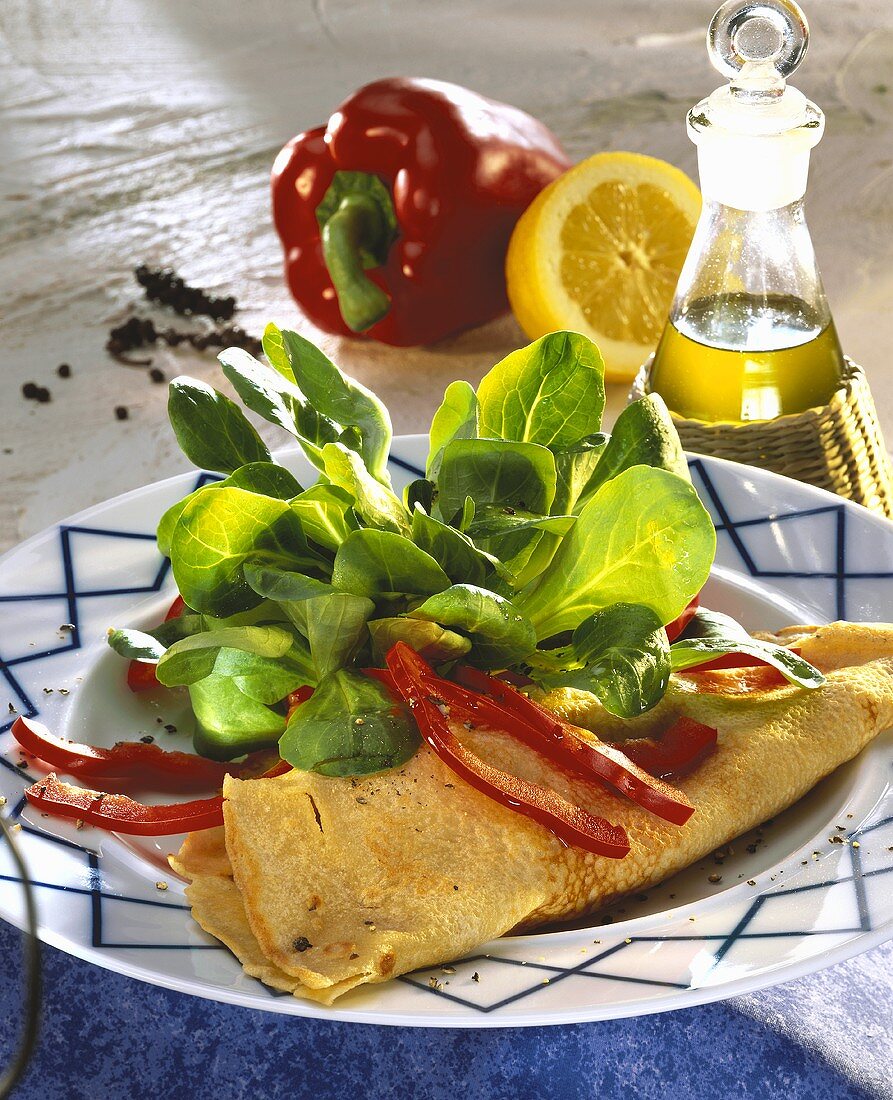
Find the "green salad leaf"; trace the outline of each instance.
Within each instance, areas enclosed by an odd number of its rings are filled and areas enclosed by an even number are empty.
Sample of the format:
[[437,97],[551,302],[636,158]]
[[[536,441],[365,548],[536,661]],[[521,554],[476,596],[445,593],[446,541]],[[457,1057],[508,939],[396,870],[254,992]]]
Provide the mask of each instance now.
[[168,415],[179,445],[188,458],[199,468],[231,473],[250,462],[271,462],[270,453],[257,432],[237,406],[223,394],[200,381],[183,376],[172,380],[169,388]]
[[176,642],[160,656],[156,670],[158,681],[167,686],[184,686],[206,677],[214,671],[217,659],[223,649],[269,658],[284,657],[292,647],[293,639],[291,632],[278,626],[247,626],[243,627],[228,627],[200,632]]
[[428,620],[470,636],[472,644],[469,660],[485,668],[506,668],[530,654],[536,643],[536,635],[531,624],[509,600],[493,592],[468,584],[456,584],[429,598],[409,613],[410,617]]
[[410,519],[403,504],[390,488],[371,476],[359,455],[340,443],[331,443],[323,447],[322,458],[324,472],[331,482],[349,494],[354,502],[354,510],[364,524],[371,527],[408,535],[410,527]]
[[496,557],[479,548],[471,537],[427,514],[420,506],[416,506],[412,520],[412,536],[414,543],[432,557],[441,567],[451,581],[482,584],[495,575],[508,576],[507,571]]
[[556,467],[556,495],[551,509],[554,514],[578,513],[591,495],[590,484],[610,437],[601,432],[585,437],[573,444],[558,448],[552,448]]
[[418,730],[407,709],[395,702],[386,688],[375,680],[354,672],[341,670],[330,673],[321,680],[311,698],[296,709],[279,743],[280,755],[295,767],[329,776],[363,775],[399,766],[413,756],[420,743]]
[[474,389],[466,381],[454,381],[446,389],[443,401],[433,417],[429,435],[429,453],[426,464],[426,477],[434,481],[438,476],[445,448],[451,441],[458,439],[473,439],[478,437],[478,416],[479,404]]
[[188,689],[190,702],[196,721],[196,727],[193,737],[195,751],[212,759],[229,760],[276,744],[286,725],[284,717],[274,710],[245,694],[234,680],[227,675],[213,674],[190,685]]
[[488,503],[547,515],[555,495],[556,485],[555,459],[547,448],[535,444],[482,439],[472,440],[457,439],[449,443],[444,450],[438,482],[437,508],[444,521],[449,522],[463,509],[466,497],[471,497],[476,507]]
[[306,632],[316,676],[322,678],[330,673],[347,666],[354,653],[361,645],[366,632],[366,624],[374,609],[374,604],[370,599],[344,592],[337,592],[311,598],[306,603]]
[[212,492],[196,494],[184,509],[171,535],[170,550],[173,572],[179,591],[188,605],[199,612],[220,616],[247,610],[261,601],[245,580],[243,567],[247,561],[298,571],[324,570],[328,563],[308,546],[299,518],[287,502],[228,486]]
[[305,400],[300,390],[284,372],[264,365],[243,349],[231,348],[221,353],[219,358],[225,375],[247,407],[268,421],[283,428],[296,438],[312,463],[321,469],[321,450],[324,445],[338,440],[341,429]]
[[504,440],[539,444],[546,447],[570,446],[599,429],[605,401],[603,361],[597,347],[585,336],[572,332],[553,332],[512,353],[495,366],[482,380],[477,395],[480,407],[481,434]]
[[164,655],[167,647],[151,634],[133,629],[118,629],[109,629],[108,636],[108,644],[117,654],[130,660],[135,660],[149,663],[156,662]]
[[334,586],[343,591],[372,598],[378,595],[390,597],[396,594],[426,595],[435,593],[449,586],[449,578],[437,561],[407,538],[390,531],[367,528],[351,533],[339,548],[335,558],[332,580]]
[[801,657],[788,649],[773,643],[752,638],[741,625],[729,616],[699,608],[680,639],[670,647],[670,657],[673,671],[683,671],[721,656],[736,654],[759,658],[776,669],[789,681],[804,688],[815,688],[824,683],[825,678],[819,671]]
[[689,481],[687,462],[677,433],[665,404],[659,395],[650,394],[629,404],[619,415],[609,440],[593,473],[582,494],[585,501],[608,481],[633,466],[647,465],[673,473]]
[[369,621],[368,628],[372,644],[372,653],[376,664],[383,666],[388,652],[397,641],[402,641],[418,652],[430,663],[439,664],[461,658],[471,650],[471,640],[436,623],[405,616],[378,619]]
[[660,620],[650,608],[634,604],[616,603],[586,618],[575,630],[570,646],[549,651],[538,651],[531,661],[532,675],[536,682],[546,687],[570,687],[592,692],[609,712],[623,718],[634,718],[655,706],[664,695],[670,677],[670,657],[667,637]]
[[296,332],[286,330],[281,332],[281,338],[296,382],[312,409],[332,421],[357,432],[359,437],[359,453],[372,476],[386,485],[391,485],[387,465],[392,435],[392,428],[388,410],[376,396],[358,382],[341,372],[320,349]]
[[261,495],[287,500],[302,493],[301,486],[288,470],[274,462],[254,462],[242,466],[224,479],[202,486],[169,508],[162,517],[157,528],[157,539],[160,552],[169,557],[173,531],[183,512],[190,502],[199,494],[230,487],[240,488]]
[[[489,670],[527,673],[542,687],[565,685],[592,691],[611,714],[632,719],[660,701],[672,669],[681,670],[730,652],[761,657],[804,688],[820,685],[822,675],[787,649],[754,640],[728,618],[702,610],[671,648],[662,625],[676,618],[707,578],[715,547],[714,526],[692,487],[672,418],[656,395],[634,402],[621,413],[610,436],[600,431],[605,398],[603,363],[597,348],[580,333],[554,332],[505,357],[476,388],[460,380],[449,385],[431,424],[425,474],[395,493],[388,474],[391,421],[381,401],[299,334],[268,325],[263,337],[265,363],[236,348],[221,353],[222,370],[246,408],[295,438],[320,474],[306,489],[278,464],[238,405],[203,383],[180,377],[171,386],[170,415],[177,438],[193,462],[227,476],[186,496],[163,515],[157,537],[187,607],[180,617],[148,631],[112,630],[108,644],[127,659],[156,663],[162,684],[186,686],[196,716],[195,749],[223,760],[278,743],[289,762],[330,775],[364,774],[405,761],[420,743],[414,722],[381,685],[358,670],[383,659],[399,639],[439,666],[462,660]],[[288,694],[308,685],[316,692],[285,721]]]
[[329,551],[335,552],[350,532],[360,528],[354,509],[354,499],[351,494],[335,485],[320,482],[291,499],[291,508],[297,514],[307,538]]
[[668,471],[637,465],[611,479],[594,494],[559,547],[545,573],[513,600],[518,609],[534,623],[540,641],[575,628],[591,614],[615,603],[640,603],[652,609],[663,624],[673,621],[705,583],[715,553],[715,533],[712,522],[691,484]]
[[275,323],[270,322],[266,326],[262,338],[262,345],[265,356],[272,367],[276,370],[290,383],[295,383],[295,379],[288,354],[285,348],[283,333]]

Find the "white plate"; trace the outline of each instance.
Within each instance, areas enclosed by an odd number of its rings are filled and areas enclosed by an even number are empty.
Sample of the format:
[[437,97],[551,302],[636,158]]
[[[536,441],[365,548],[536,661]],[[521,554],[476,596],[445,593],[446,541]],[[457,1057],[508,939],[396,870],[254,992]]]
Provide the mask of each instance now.
[[[51,944],[103,967],[185,992],[269,1011],[369,1023],[471,1027],[537,1025],[621,1017],[690,1006],[789,980],[867,949],[893,935],[893,795],[890,784],[893,743],[889,732],[765,829],[741,840],[720,866],[711,858],[614,912],[612,921],[489,943],[467,960],[352,992],[329,1009],[276,993],[245,975],[233,957],[192,922],[181,883],[166,867],[166,852],[177,849],[180,838],[128,839],[42,817],[20,799],[26,781],[11,734],[0,732],[0,792],[23,827],[19,837],[38,891],[41,937]],[[165,695],[134,697],[124,685],[125,664],[104,645],[108,625],[147,625],[159,620],[172,597],[173,585],[153,539],[158,516],[197,484],[191,473],[112,499],[42,533],[0,559],[0,666],[12,705],[73,740],[105,744],[151,732],[166,746],[188,747],[188,711]],[[893,620],[893,525],[821,491],[753,469],[706,458],[692,459],[693,478],[719,532],[716,564],[705,601],[755,629],[836,619]],[[418,475],[427,443],[421,436],[396,439],[390,467],[398,486]],[[5,849],[0,851],[0,916],[23,925],[22,891]],[[314,476],[299,455],[283,458],[306,481]],[[3,713],[0,731],[8,731],[15,715]],[[166,723],[178,726],[178,734],[162,732]]]

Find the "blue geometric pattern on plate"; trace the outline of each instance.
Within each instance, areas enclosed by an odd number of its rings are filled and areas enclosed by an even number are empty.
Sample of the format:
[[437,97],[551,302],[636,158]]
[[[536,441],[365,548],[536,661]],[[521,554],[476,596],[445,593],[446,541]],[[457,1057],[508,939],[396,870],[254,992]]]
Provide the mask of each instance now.
[[[893,804],[887,786],[892,756],[888,736],[878,740],[830,793],[839,802],[827,822],[799,836],[798,850],[779,849],[780,858],[730,888],[683,895],[669,910],[627,909],[621,922],[499,940],[466,959],[354,992],[329,1010],[277,993],[246,977],[226,950],[195,926],[178,884],[164,870],[162,845],[148,858],[120,839],[33,816],[20,793],[33,776],[17,762],[13,739],[3,735],[0,739],[0,787],[10,819],[22,819],[21,842],[40,896],[42,937],[70,952],[140,978],[217,999],[278,1011],[368,1022],[452,1026],[499,1026],[593,1019],[665,1010],[746,991],[829,964],[886,939],[893,925]],[[154,545],[154,525],[166,506],[215,475],[176,478],[106,503],[36,537],[0,561],[0,671],[9,689],[10,714],[2,716],[1,734],[9,730],[17,712],[58,722],[64,697],[41,680],[88,672],[98,651],[95,630],[84,640],[89,607],[102,607],[105,621],[129,622],[129,611],[170,588],[169,567]],[[692,478],[718,529],[717,573],[776,596],[819,622],[835,618],[893,619],[893,527],[855,506],[785,479],[708,458],[692,458]],[[398,486],[421,474],[425,447],[421,437],[404,437],[393,444],[392,473]],[[22,924],[19,879],[0,863],[0,915]],[[285,457],[298,473],[309,473],[299,458]],[[831,820],[847,822],[830,842]],[[166,876],[171,888],[160,894],[155,883]]]

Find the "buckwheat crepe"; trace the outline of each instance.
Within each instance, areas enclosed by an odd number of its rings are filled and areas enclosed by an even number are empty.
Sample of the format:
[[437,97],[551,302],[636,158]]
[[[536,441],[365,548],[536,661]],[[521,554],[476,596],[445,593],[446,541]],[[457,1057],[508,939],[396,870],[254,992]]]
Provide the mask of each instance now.
[[186,892],[198,923],[234,951],[248,973],[275,987],[327,1004],[357,985],[383,981],[416,968],[443,963],[505,933],[590,913],[623,895],[656,884],[786,808],[893,723],[893,625],[840,624],[792,628],[773,640],[800,648],[802,656],[826,673],[827,683],[812,692],[790,686],[754,691],[748,674],[733,671],[675,676],[661,705],[641,718],[623,723],[608,716],[590,694],[566,690],[548,694],[543,702],[576,724],[599,730],[607,739],[659,733],[681,714],[718,728],[718,748],[690,774],[675,783],[697,810],[682,828],[669,824],[630,802],[570,776],[507,735],[486,729],[456,730],[481,755],[506,770],[547,786],[626,829],[632,850],[624,860],[609,859],[566,846],[543,827],[491,800],[456,776],[425,745],[403,768],[350,781],[296,770],[274,780],[225,780],[224,828],[189,836],[171,866],[192,881]]

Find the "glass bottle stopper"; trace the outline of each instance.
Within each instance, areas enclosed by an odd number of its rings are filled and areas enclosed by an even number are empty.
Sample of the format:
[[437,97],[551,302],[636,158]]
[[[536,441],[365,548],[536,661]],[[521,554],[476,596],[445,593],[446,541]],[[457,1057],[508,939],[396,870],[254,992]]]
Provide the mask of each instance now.
[[727,0],[714,15],[707,32],[707,49],[712,65],[722,74],[730,79],[733,92],[746,95],[756,93],[779,95],[784,91],[785,79],[793,73],[802,61],[808,47],[809,29],[803,12],[793,0]]
[[731,81],[691,109],[688,116],[688,134],[697,146],[703,198],[744,210],[767,210],[786,206],[802,197],[806,189],[810,150],[821,138],[825,118],[819,109],[785,81],[805,57],[809,36],[806,18],[794,0],[728,0],[716,11],[707,32],[707,48],[712,65]]

